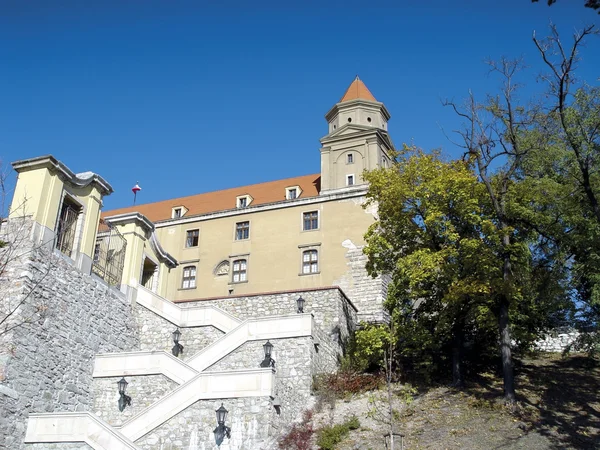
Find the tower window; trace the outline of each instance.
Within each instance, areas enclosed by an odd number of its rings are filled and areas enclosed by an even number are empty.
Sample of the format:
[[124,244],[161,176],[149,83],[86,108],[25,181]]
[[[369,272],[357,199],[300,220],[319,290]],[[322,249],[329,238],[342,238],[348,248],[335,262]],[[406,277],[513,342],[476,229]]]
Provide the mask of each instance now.
[[347,120],[349,124],[350,123],[352,122],[352,118],[349,117]]
[[233,269],[232,282],[242,282],[247,281],[247,259],[240,259],[233,262]]
[[236,231],[235,240],[244,240],[249,238],[249,221],[244,221],[246,222],[242,222],[236,223]]
[[367,122],[371,123],[371,121],[372,121],[370,117],[368,117],[367,120]]
[[347,178],[347,186],[351,186],[355,184],[355,182],[354,175],[347,175],[346,180]]
[[199,235],[199,230],[197,229],[195,230],[188,230],[186,234],[186,248],[194,247],[198,247]]
[[353,164],[354,162],[353,154],[352,153],[348,153],[350,154],[347,154],[347,163],[349,164]]

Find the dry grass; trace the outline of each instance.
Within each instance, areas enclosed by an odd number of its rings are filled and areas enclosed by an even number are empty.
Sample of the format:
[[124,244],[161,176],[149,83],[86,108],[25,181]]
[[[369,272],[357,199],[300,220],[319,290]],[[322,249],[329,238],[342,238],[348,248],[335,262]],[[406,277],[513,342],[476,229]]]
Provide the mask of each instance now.
[[[420,393],[410,405],[394,405],[399,421],[397,429],[404,434],[404,449],[463,449],[467,450],[518,449],[587,449],[600,448],[600,367],[597,362],[580,355],[563,358],[559,355],[547,355],[539,357],[523,359],[516,369],[518,402],[516,406],[508,408],[503,404],[501,379],[492,375],[485,375],[468,385],[465,390],[459,391],[446,387],[429,388]],[[340,445],[340,449],[380,450],[384,448],[383,439],[385,424],[367,417],[367,398],[374,394],[361,394],[350,401],[338,402],[334,411],[327,412],[327,420],[334,422],[351,412],[358,414],[362,426],[360,430],[353,431],[348,439]]]

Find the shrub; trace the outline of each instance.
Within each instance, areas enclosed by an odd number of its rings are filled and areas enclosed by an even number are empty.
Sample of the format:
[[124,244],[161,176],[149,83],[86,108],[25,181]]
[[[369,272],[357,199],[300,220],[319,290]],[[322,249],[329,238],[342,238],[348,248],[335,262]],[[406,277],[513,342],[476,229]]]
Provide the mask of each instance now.
[[336,445],[341,442],[350,430],[354,430],[360,428],[360,423],[357,417],[355,415],[342,424],[338,424],[333,426],[326,426],[318,430],[317,444],[321,450],[334,450]]
[[349,371],[342,371],[331,374],[320,374],[315,378],[314,389],[317,394],[322,394],[331,395],[337,398],[343,398],[347,395],[378,389],[380,385],[384,382],[383,374],[366,374]]
[[312,438],[314,433],[312,422],[312,418],[313,414],[312,410],[306,410],[303,414],[302,422],[293,425],[286,435],[283,436],[278,442],[279,448],[283,450],[310,450]]

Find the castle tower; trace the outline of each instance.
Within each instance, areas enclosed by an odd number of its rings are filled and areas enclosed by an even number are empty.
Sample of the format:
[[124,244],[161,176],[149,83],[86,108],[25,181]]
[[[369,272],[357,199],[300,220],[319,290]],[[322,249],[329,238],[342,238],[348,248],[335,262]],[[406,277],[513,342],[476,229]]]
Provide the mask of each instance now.
[[394,148],[393,144],[387,132],[388,121],[391,116],[384,104],[377,101],[358,75],[348,88],[339,102],[332,107],[325,117],[328,122],[329,133],[321,139],[321,192],[364,184],[362,173],[365,168],[371,170],[377,167],[388,166],[390,159],[390,150]]

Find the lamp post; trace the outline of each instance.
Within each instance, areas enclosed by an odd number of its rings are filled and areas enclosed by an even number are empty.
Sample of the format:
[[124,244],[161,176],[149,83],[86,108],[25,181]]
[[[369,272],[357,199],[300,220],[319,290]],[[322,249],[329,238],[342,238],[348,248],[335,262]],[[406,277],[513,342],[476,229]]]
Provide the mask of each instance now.
[[217,427],[212,431],[215,435],[215,439],[217,446],[220,446],[225,436],[229,439],[231,435],[231,431],[230,427],[226,426],[225,423],[228,412],[228,410],[224,407],[222,402],[220,407],[215,411],[217,419]]
[[298,313],[302,313],[304,312],[304,308],[305,300],[300,296],[297,300],[297,311]]
[[172,352],[175,357],[178,357],[180,353],[183,353],[183,349],[184,349],[183,345],[179,343],[179,340],[181,336],[181,331],[177,328],[172,334],[174,345],[172,349]]
[[119,411],[123,412],[126,406],[131,406],[131,397],[125,394],[128,383],[122,376],[122,379],[117,382],[118,386],[118,390],[120,395],[118,402]]
[[261,362],[260,367],[275,367],[275,360],[271,357],[273,346],[270,342],[271,341],[267,341],[263,346],[265,356],[263,361]]

